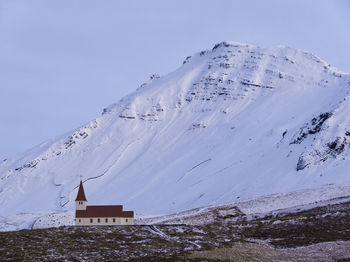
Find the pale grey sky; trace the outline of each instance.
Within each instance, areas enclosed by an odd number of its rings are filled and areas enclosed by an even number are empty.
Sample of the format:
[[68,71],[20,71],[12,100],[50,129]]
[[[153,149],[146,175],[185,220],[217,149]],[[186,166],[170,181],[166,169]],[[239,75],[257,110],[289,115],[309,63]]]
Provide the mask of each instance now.
[[350,0],[244,0],[240,1],[230,0],[178,0],[174,1],[154,0],[143,1],[89,0],[0,0],[0,158],[10,157],[48,139],[74,129],[99,116],[103,108],[117,101],[123,96],[133,91],[153,73],[166,74],[180,66],[185,57],[201,50],[211,48],[215,43],[223,41],[233,41],[264,46],[285,45],[310,51],[343,71],[350,72]]

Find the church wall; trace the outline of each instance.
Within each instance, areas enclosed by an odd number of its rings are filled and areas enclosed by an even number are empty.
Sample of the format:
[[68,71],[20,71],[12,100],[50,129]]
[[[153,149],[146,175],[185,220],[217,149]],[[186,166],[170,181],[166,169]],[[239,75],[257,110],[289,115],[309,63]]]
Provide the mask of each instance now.
[[[75,221],[75,225],[80,226],[87,226],[92,225],[90,226],[101,225],[133,225],[134,223],[134,218],[128,218],[122,217],[124,218],[118,217],[114,217],[115,221],[114,223],[113,221],[113,217],[102,217],[96,218],[98,217],[94,218],[76,218]],[[98,218],[99,220],[101,222],[98,222]],[[92,219],[92,222],[89,220]],[[108,220],[106,223],[106,219]]]

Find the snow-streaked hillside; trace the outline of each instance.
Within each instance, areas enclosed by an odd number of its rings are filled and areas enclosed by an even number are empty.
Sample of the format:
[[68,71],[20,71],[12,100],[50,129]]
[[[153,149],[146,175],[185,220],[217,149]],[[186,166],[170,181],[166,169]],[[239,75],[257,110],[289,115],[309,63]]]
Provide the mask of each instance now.
[[220,204],[275,193],[283,193],[303,189],[320,187],[329,184],[350,185],[350,149],[348,143],[350,139],[350,75],[337,70],[312,54],[286,47],[263,48],[235,43],[222,42],[210,50],[203,51],[187,58],[179,69],[163,77],[154,77],[135,92],[103,110],[102,116],[69,134],[37,146],[17,158],[7,159],[0,163],[0,195],[1,217],[24,212],[51,212],[57,210],[73,210],[79,180],[82,175],[89,204],[124,204],[126,210],[147,214],[167,214],[207,205]]

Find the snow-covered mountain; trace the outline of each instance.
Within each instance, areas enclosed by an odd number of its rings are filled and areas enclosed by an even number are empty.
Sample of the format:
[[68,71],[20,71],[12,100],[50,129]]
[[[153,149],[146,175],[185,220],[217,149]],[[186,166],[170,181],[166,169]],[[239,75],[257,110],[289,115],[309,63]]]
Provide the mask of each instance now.
[[148,214],[166,214],[206,205],[217,204],[250,198],[267,194],[289,192],[301,189],[314,188],[329,184],[350,185],[350,98],[350,75],[337,70],[316,56],[303,51],[281,46],[270,48],[224,42],[187,58],[179,69],[163,77],[155,75],[135,92],[103,110],[102,116],[73,132],[44,143],[15,158],[5,160],[0,163],[0,199],[1,215],[5,217],[23,212],[48,212],[58,210],[72,210],[81,175],[89,204],[124,204],[126,209]]

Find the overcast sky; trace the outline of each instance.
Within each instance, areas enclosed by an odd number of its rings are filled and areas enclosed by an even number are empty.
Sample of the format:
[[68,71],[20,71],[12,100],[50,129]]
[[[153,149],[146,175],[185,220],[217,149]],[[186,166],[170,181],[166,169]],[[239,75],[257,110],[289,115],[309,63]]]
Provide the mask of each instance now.
[[153,73],[166,74],[180,66],[185,57],[201,50],[211,48],[215,43],[223,41],[235,41],[267,47],[277,45],[285,45],[310,51],[343,71],[350,72],[350,1],[344,0],[258,0],[254,1],[216,0],[209,1],[201,0],[146,1],[88,0],[0,0],[0,158],[6,158],[20,153],[41,142],[76,128],[99,116],[103,108],[117,101],[123,96],[133,91]]

